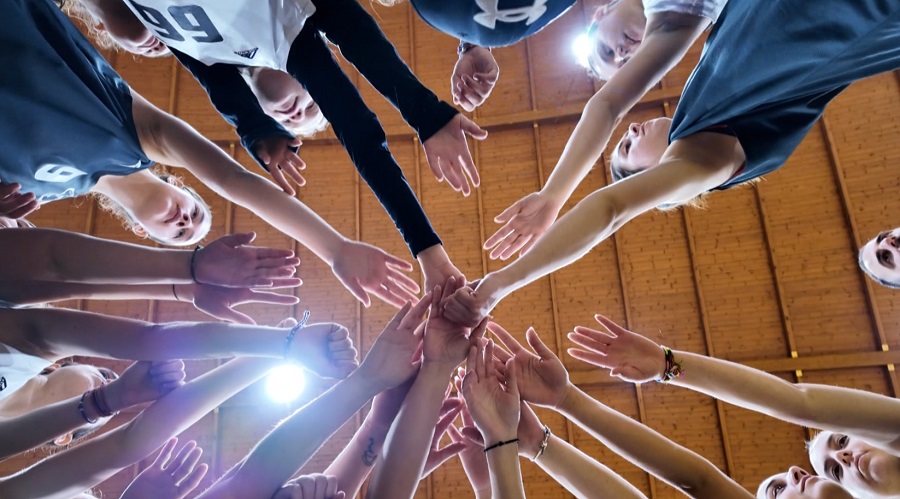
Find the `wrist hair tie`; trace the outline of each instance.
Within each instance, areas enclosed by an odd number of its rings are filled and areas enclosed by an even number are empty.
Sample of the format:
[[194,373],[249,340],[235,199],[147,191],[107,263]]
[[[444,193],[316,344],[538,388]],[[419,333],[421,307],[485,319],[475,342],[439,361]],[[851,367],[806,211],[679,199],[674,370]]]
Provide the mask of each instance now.
[[506,441],[500,441],[497,443],[485,448],[484,451],[486,453],[491,450],[502,446],[519,442],[519,438],[517,438]]

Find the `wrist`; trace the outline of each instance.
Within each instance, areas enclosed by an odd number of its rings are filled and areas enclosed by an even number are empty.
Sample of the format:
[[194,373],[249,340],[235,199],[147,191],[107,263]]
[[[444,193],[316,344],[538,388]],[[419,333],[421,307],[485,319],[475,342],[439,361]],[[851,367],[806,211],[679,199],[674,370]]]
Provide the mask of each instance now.
[[555,185],[552,181],[549,181],[539,192],[540,196],[546,200],[557,212],[562,208],[566,201],[571,195],[571,190],[566,186]]
[[104,391],[105,399],[109,405],[109,409],[114,412],[119,412],[135,404],[128,401],[125,393],[123,393],[117,379],[102,387]]
[[173,294],[178,302],[185,302],[192,303],[196,296],[196,289],[199,284],[175,284],[173,288]]
[[453,361],[439,360],[430,360],[426,358],[423,358],[422,365],[418,376],[424,376],[426,379],[443,382],[447,382],[455,372],[457,367],[461,362],[454,363]]
[[580,394],[580,390],[573,383],[569,382],[562,397],[556,405],[555,409],[560,412],[565,413],[569,412],[574,406],[578,399]]

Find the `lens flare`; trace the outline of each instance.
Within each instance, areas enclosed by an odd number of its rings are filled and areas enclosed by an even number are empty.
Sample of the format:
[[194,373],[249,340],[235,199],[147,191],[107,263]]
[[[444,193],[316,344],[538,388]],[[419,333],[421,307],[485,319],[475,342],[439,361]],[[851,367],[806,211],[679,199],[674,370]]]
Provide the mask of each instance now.
[[589,57],[592,49],[589,34],[583,33],[574,40],[572,44],[572,50],[579,65],[585,67],[589,67]]
[[305,387],[305,374],[302,368],[293,364],[284,364],[272,370],[266,378],[266,392],[273,401],[280,403],[288,403],[298,398],[302,393]]

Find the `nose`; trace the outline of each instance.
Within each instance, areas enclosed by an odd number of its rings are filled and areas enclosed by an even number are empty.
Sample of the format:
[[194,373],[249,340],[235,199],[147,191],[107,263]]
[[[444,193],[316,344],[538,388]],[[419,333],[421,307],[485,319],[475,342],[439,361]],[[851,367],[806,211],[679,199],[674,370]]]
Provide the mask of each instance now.
[[638,135],[640,130],[640,125],[637,123],[631,123],[629,126],[629,132],[635,135]]
[[852,465],[853,461],[853,457],[852,453],[848,450],[842,450],[838,455],[838,460],[846,466]]
[[890,234],[884,238],[883,242],[890,246],[894,248],[900,248],[900,240],[897,236],[892,233]]
[[807,472],[799,467],[795,466],[791,466],[788,471],[788,482],[792,485],[799,485],[802,479],[810,473]]
[[186,213],[182,213],[182,216],[180,220],[178,220],[177,225],[180,227],[184,227],[190,224],[191,220],[191,218],[189,214],[185,212]]

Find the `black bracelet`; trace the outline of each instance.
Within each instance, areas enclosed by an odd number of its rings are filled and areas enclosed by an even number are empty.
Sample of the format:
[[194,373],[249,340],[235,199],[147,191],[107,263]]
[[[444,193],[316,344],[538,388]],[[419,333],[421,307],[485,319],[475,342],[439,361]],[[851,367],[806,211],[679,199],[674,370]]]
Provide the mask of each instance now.
[[176,291],[176,285],[174,284],[172,284],[172,292],[174,297],[176,301],[180,301]]
[[499,442],[495,444],[485,448],[484,451],[486,453],[491,450],[495,448],[501,447],[508,444],[517,443],[518,443],[520,439],[516,438],[511,440],[505,441],[499,441]]
[[199,282],[196,276],[196,256],[198,251],[204,247],[201,245],[197,245],[193,250],[190,262],[190,275],[193,282],[198,283]]
[[78,405],[78,410],[81,416],[85,422],[89,424],[93,424],[97,423],[98,419],[91,420],[87,415],[85,409],[84,405],[85,399],[88,394],[92,392],[92,390],[87,390],[82,396]]
[[288,334],[285,339],[284,347],[283,358],[287,359],[291,347],[295,336],[298,330],[305,326],[310,316],[310,312],[307,308],[304,313],[300,321],[294,326],[290,330]]
[[99,412],[102,417],[111,417],[115,415],[115,411],[110,408],[105,395],[105,391],[103,391],[104,385],[93,390],[92,391],[92,398]]

